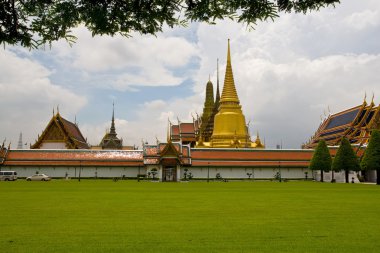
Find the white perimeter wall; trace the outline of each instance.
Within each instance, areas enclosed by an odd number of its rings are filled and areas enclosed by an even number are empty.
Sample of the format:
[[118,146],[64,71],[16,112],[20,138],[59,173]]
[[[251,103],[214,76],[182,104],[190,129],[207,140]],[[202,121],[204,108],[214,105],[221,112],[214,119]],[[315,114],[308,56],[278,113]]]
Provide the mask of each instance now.
[[[125,177],[137,177],[138,174],[145,174],[153,168],[158,169],[157,177],[162,177],[162,171],[161,166],[155,165],[156,166],[138,167],[57,167],[31,166],[24,167],[6,166],[1,167],[1,171],[10,170],[17,171],[19,177],[27,177],[37,173],[35,172],[42,173],[57,178],[64,178],[67,172],[69,178],[74,178],[79,176],[79,171],[81,171],[81,177],[93,178],[98,177],[121,177],[125,174]],[[277,172],[281,171],[281,178],[298,179],[305,179],[305,172],[308,172],[308,177],[309,179],[313,177],[313,173],[309,170],[305,168],[281,168],[280,170],[277,168],[241,168],[209,167],[209,179],[215,179],[218,172],[221,176],[223,178],[249,179],[247,173],[252,173],[251,178],[258,179],[273,179]],[[192,173],[194,179],[199,178],[206,179],[208,174],[208,167],[180,167],[180,173],[176,172],[179,179],[184,177],[184,168],[188,168],[188,172]],[[327,181],[327,177],[326,172],[325,177]]]
[[[216,178],[216,174],[219,172],[222,178],[231,178],[248,179],[247,173],[252,173],[251,178],[262,179],[273,179],[277,172],[281,171],[281,178],[298,179],[305,179],[305,172],[308,172],[308,178],[312,177],[311,171],[305,168],[280,168],[282,169],[274,168],[239,168],[233,167],[229,168],[221,167],[209,167],[209,178],[212,179]],[[208,178],[208,167],[188,167],[188,172],[192,172],[193,178]],[[180,174],[182,179],[184,175],[183,167]]]
[[[79,177],[79,172],[81,173],[80,177],[87,177],[91,178],[100,177],[121,177],[125,174],[125,177],[137,177],[139,169],[138,167],[81,167],[44,167],[32,166],[24,167],[2,166],[1,169],[2,171],[9,170],[18,172],[18,177],[27,177],[32,175],[37,172],[42,173],[55,178],[64,178],[67,172],[69,178]],[[145,168],[141,166],[140,170],[143,175],[145,172]]]

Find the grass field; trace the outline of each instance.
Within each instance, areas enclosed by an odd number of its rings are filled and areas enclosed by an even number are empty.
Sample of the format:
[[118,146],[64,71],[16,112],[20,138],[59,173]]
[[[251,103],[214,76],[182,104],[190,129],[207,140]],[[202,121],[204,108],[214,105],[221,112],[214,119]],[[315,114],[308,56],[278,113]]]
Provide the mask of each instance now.
[[0,252],[196,252],[356,252],[380,252],[380,186],[373,185],[316,183],[312,182],[218,182],[162,183],[128,181],[94,180],[71,181],[55,180],[48,182],[28,182],[21,180],[14,182],[0,182]]

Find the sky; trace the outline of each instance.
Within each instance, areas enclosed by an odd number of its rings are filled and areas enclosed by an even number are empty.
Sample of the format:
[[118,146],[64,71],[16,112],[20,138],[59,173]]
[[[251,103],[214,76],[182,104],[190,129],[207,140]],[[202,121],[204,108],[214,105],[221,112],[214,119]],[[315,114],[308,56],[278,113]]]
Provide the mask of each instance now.
[[225,70],[228,38],[230,39],[232,64],[236,88],[253,140],[258,132],[268,148],[275,148],[277,144],[282,144],[283,148],[298,148],[312,136],[324,117],[330,113],[335,113],[361,104],[365,96],[370,103],[373,93],[376,106],[380,103],[380,6],[379,0],[342,0],[340,5],[305,14],[282,14],[275,21],[259,22],[251,29],[245,25],[227,20],[211,25],[200,23],[191,23],[187,27],[167,28],[156,36],[134,34],[129,38],[118,36],[93,36],[83,27],[74,28],[73,33],[79,39],[71,46],[65,41],[54,42],[51,48],[30,51],[18,46],[5,46],[0,49],[0,140],[15,149],[21,132],[26,149],[38,138],[58,108],[61,115],[68,120],[77,122],[82,133],[91,145],[98,145],[111,123],[113,101],[115,105],[115,118],[116,130],[124,145],[135,145],[141,148],[141,142],[156,143],[156,139],[166,141],[168,118],[172,123],[183,122],[192,122],[192,117],[202,113],[206,84],[209,78],[216,85],[216,63],[219,58],[220,85],[222,90]]

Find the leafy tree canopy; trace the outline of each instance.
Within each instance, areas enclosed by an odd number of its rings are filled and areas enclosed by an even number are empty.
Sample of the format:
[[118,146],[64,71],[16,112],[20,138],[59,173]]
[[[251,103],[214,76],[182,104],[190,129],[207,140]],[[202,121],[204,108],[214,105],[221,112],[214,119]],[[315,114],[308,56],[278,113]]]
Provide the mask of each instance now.
[[358,159],[358,158],[355,153],[351,146],[350,142],[345,138],[343,138],[340,146],[333,161],[332,169],[335,171],[359,171],[360,169],[360,165]]
[[314,152],[312,159],[309,166],[309,169],[314,170],[322,170],[326,172],[330,171],[332,162],[332,159],[328,148],[326,144],[325,140],[320,140],[317,147]]
[[252,26],[258,21],[274,20],[282,12],[288,12],[305,13],[309,11],[317,11],[321,8],[340,3],[340,0],[0,0],[0,43],[13,45],[17,44],[29,48],[37,48],[41,45],[62,39],[72,42],[76,39],[71,33],[71,29],[83,24],[95,35],[111,35],[120,34],[127,37],[131,32],[138,32],[142,34],[155,34],[161,31],[165,24],[172,28],[179,25],[185,25],[189,22],[204,22],[209,23],[228,18]]
[[377,130],[373,130],[375,131],[372,131],[370,139],[367,147],[365,153],[361,162],[361,166],[363,170],[380,170],[380,132]]

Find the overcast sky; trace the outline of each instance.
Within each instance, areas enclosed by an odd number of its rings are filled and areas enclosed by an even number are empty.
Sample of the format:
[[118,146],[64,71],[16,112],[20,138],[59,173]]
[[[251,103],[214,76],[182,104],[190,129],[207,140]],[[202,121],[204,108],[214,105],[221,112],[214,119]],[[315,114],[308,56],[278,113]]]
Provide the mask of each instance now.
[[58,106],[62,116],[72,122],[76,118],[82,132],[91,145],[98,145],[110,124],[113,100],[115,104],[116,132],[124,141],[124,145],[136,145],[141,147],[141,140],[155,143],[156,137],[162,141],[166,140],[167,119],[177,123],[177,117],[183,122],[192,120],[192,115],[202,112],[206,84],[210,74],[212,82],[216,85],[216,58],[220,59],[220,79],[223,86],[227,44],[230,37],[232,64],[236,87],[247,122],[250,121],[250,133],[254,140],[258,130],[267,147],[272,148],[282,142],[284,148],[298,148],[313,135],[321,121],[320,117],[330,108],[331,114],[362,104],[365,92],[369,103],[374,92],[376,105],[380,103],[380,0],[343,0],[341,5],[306,14],[284,14],[273,22],[258,23],[254,30],[249,30],[243,25],[227,21],[220,22],[216,25],[192,24],[186,28],[166,29],[156,37],[133,34],[133,38],[98,36],[93,38],[85,28],[79,27],[73,31],[79,40],[71,47],[64,41],[54,43],[51,49],[29,51],[20,47],[5,46],[0,49],[0,141],[12,142],[11,148],[16,148],[20,132],[23,132],[23,143],[34,143],[52,117],[53,109]]

